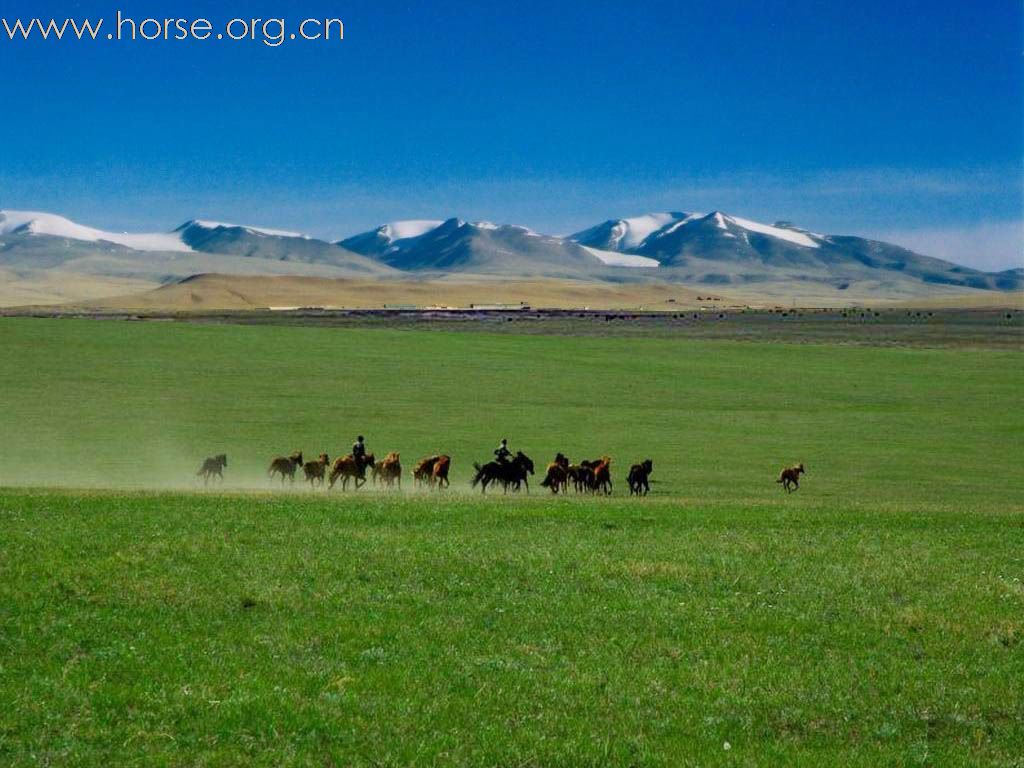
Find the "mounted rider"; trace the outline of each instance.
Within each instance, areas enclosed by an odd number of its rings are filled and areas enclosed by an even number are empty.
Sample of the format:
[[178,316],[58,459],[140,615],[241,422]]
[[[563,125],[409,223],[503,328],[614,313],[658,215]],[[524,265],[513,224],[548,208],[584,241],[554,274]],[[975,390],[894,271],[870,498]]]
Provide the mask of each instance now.
[[363,435],[358,435],[356,442],[353,444],[351,453],[357,465],[361,471],[366,467],[366,453],[367,453]]
[[508,464],[513,456],[512,452],[508,449],[508,442],[506,438],[503,438],[494,453],[496,461],[500,464]]

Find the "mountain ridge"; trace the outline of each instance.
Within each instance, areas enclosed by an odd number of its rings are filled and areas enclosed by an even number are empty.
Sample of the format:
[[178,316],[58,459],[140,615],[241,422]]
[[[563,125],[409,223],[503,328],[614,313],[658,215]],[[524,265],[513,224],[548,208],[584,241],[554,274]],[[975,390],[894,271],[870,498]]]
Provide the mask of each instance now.
[[47,271],[51,283],[62,275],[86,275],[165,284],[199,273],[209,273],[383,279],[407,278],[429,280],[451,276],[481,276],[505,279],[553,278],[618,283],[661,281],[684,285],[759,289],[770,285],[776,296],[786,287],[818,284],[829,293],[877,293],[880,297],[926,295],[939,289],[1014,291],[1024,287],[1024,267],[989,273],[920,254],[893,244],[850,235],[819,234],[783,221],[768,225],[720,211],[705,213],[675,211],[608,220],[565,238],[543,234],[522,226],[456,218],[394,221],[334,243],[297,232],[195,218],[166,233],[119,233],[93,229],[52,213],[2,210],[0,214],[0,270],[26,280]]

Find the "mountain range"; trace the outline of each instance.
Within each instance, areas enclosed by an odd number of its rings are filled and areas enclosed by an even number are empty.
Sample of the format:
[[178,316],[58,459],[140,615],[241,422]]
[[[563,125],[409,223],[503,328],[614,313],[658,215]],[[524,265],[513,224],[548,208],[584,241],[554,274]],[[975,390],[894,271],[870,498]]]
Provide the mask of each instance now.
[[545,235],[521,226],[464,221],[460,219],[400,221],[333,243],[288,231],[196,219],[165,233],[137,234],[110,232],[83,226],[56,214],[0,210],[0,283],[7,283],[19,300],[32,299],[34,285],[43,300],[48,290],[57,298],[71,296],[77,279],[125,281],[124,288],[164,284],[202,273],[267,276],[281,275],[388,280],[429,280],[449,277],[552,278],[607,282],[660,281],[726,291],[768,290],[777,294],[788,286],[815,286],[827,292],[860,291],[885,296],[922,295],[945,290],[1020,290],[1024,285],[1024,268],[990,273],[919,254],[896,245],[860,237],[814,233],[785,222],[768,225],[720,212],[706,214],[673,212],[610,220],[567,237]]

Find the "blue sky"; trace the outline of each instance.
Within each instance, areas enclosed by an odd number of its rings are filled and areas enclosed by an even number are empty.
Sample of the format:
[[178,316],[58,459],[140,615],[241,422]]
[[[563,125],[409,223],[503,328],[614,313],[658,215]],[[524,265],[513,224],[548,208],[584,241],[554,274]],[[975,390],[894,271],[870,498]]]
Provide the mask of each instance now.
[[[4,106],[0,118],[0,207],[52,210],[101,228],[168,229],[190,217],[205,217],[299,230],[326,237],[342,237],[392,219],[456,216],[525,224],[541,231],[564,234],[605,219],[655,210],[723,210],[762,220],[788,219],[817,231],[883,236],[930,253],[981,266],[1000,267],[1023,264],[1024,112],[1021,5],[1018,0],[977,2],[730,2],[475,2],[370,0],[219,4],[165,1],[122,5],[128,17],[208,17],[217,27],[235,16],[287,19],[339,17],[345,22],[345,42],[290,42],[274,49],[257,42],[0,41]],[[118,4],[4,1],[0,17],[113,17]]]

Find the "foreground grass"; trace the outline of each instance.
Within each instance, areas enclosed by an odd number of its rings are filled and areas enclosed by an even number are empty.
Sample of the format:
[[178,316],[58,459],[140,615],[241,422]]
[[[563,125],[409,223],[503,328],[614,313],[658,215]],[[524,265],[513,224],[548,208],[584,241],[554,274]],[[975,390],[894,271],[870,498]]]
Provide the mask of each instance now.
[[1022,765],[1024,743],[1024,513],[1018,508],[829,506],[796,497],[759,506],[682,505],[665,502],[353,498],[328,502],[309,496],[4,492],[0,493],[0,763],[7,765],[433,765],[505,765],[960,764]]
[[[698,341],[682,338],[599,338],[351,329],[180,325],[0,319],[0,594],[0,765],[393,765],[1024,764],[1024,475],[1020,468],[1024,356],[1013,350],[900,349]],[[267,493],[268,458],[294,449],[339,454],[360,431],[377,451],[400,450],[407,466],[423,454],[446,451],[455,457],[452,493],[437,495]],[[486,457],[503,434],[542,464],[560,449],[574,458],[610,453],[619,487],[613,499],[482,499],[465,493],[472,460]],[[227,493],[187,493],[202,456],[229,453]],[[644,502],[622,498],[623,465],[648,456],[655,460],[654,493]],[[804,460],[810,470],[798,495],[784,496],[773,481],[781,463]]]

